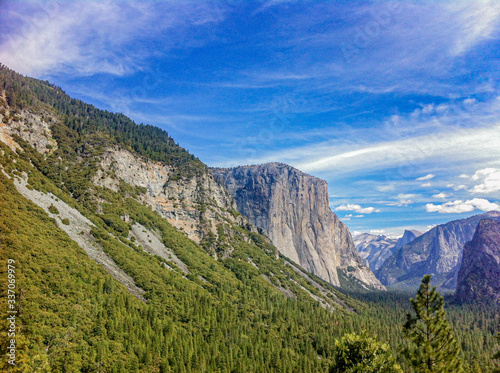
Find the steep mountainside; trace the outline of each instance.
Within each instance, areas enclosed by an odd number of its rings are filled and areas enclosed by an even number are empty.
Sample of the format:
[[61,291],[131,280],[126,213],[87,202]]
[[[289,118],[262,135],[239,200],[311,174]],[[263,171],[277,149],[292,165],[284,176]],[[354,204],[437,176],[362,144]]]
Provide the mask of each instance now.
[[473,216],[466,219],[456,220],[433,228],[400,249],[387,259],[377,272],[377,276],[383,284],[398,287],[412,287],[416,286],[424,274],[433,274],[433,281],[437,286],[447,289],[456,289],[457,277],[461,262],[464,244],[472,239],[476,228],[480,220],[486,218],[500,219],[500,212],[490,212],[485,214]]
[[[68,96],[60,89],[46,82],[23,77],[0,65],[0,279],[7,280],[7,258],[14,262],[16,282],[16,367],[12,370],[5,359],[0,359],[0,372],[115,372],[119,373],[190,372],[326,372],[331,368],[335,341],[348,331],[358,333],[364,330],[390,344],[393,351],[397,351],[403,342],[401,328],[409,303],[406,295],[383,292],[353,292],[351,298],[276,252],[276,247],[236,210],[234,199],[214,181],[206,166],[174,142],[166,132],[152,126],[138,125],[123,115],[100,110]],[[472,309],[450,309],[460,341],[468,345],[464,352],[471,366],[490,367],[492,352],[498,348],[492,332],[498,324],[495,308],[475,314]],[[0,318],[7,319],[7,285],[0,288]],[[7,322],[0,325],[0,350],[8,351]]]
[[405,230],[403,236],[398,239],[394,247],[393,252],[397,251],[398,250],[418,237],[422,235],[422,233],[416,230]]
[[475,233],[473,239],[465,244],[464,248],[462,264],[458,276],[458,281],[456,293],[457,299],[463,303],[491,300],[497,303],[500,298],[500,221],[484,219],[479,222]]
[[267,235],[282,254],[316,275],[334,285],[341,285],[339,277],[354,278],[366,286],[380,289],[384,288],[359,256],[356,250],[349,230],[330,209],[327,182],[306,174],[288,165],[276,162],[258,166],[245,166],[228,169],[212,169],[213,174],[235,199],[240,212]]
[[[67,96],[62,90],[45,82],[23,77],[0,65],[0,250],[2,261],[0,275],[6,279],[7,257],[15,261],[18,289],[17,324],[22,332],[18,337],[17,360],[22,371],[96,371],[141,372],[165,371],[190,372],[226,370],[259,372],[297,370],[326,371],[330,363],[327,358],[320,360],[318,356],[329,351],[341,329],[323,327],[337,325],[358,304],[288,260],[277,256],[277,250],[249,221],[236,211],[236,203],[223,187],[216,183],[205,165],[176,144],[166,133],[154,127],[138,125],[122,115],[102,111]],[[5,319],[7,293],[2,288],[0,314]],[[6,351],[6,329],[2,325],[0,347]],[[0,370],[6,370],[6,359],[1,359]]]
[[374,271],[378,269],[389,256],[393,253],[397,240],[389,238],[383,235],[375,235],[367,233],[363,233],[353,237],[356,248],[360,256],[370,268]]

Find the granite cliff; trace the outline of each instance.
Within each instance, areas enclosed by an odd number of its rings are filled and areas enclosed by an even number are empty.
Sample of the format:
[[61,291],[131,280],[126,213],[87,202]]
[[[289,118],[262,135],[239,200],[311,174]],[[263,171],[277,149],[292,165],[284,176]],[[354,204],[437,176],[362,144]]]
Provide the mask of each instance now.
[[396,240],[389,238],[384,235],[376,235],[365,233],[360,234],[354,237],[354,241],[357,250],[361,257],[370,268],[374,271],[378,270],[386,260],[395,252],[422,234],[421,232],[414,230],[405,230],[403,236]]
[[245,166],[228,169],[212,169],[214,176],[224,186],[235,199],[239,211],[268,236],[281,253],[312,273],[336,286],[340,286],[342,278],[356,278],[364,287],[380,289],[384,288],[365,264],[357,252],[349,230],[330,209],[327,182],[304,173],[288,165],[279,163],[270,163],[257,166]]
[[370,268],[374,271],[378,269],[390,255],[392,255],[397,240],[389,238],[384,235],[375,235],[367,233],[363,233],[353,237],[356,248],[360,256]]
[[433,228],[402,247],[386,260],[376,273],[377,277],[383,284],[398,287],[416,287],[424,274],[432,274],[434,283],[441,288],[452,290],[456,288],[458,272],[461,264],[464,244],[472,239],[479,221],[485,218],[500,219],[500,212],[492,212],[446,223]]
[[416,230],[405,230],[403,236],[398,239],[394,247],[393,252],[397,251],[398,250],[418,237],[422,235],[422,233]]
[[457,298],[460,302],[465,303],[490,300],[496,302],[500,299],[500,221],[488,219],[484,219],[479,222],[472,241],[466,243],[464,247],[462,265],[458,275],[458,283],[456,293]]

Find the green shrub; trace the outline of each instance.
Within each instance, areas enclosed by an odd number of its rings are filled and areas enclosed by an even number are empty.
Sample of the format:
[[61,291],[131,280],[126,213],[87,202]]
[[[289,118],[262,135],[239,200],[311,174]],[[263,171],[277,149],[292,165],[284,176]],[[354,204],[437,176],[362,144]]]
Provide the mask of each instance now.
[[52,203],[48,209],[50,213],[55,214],[59,214],[59,211]]

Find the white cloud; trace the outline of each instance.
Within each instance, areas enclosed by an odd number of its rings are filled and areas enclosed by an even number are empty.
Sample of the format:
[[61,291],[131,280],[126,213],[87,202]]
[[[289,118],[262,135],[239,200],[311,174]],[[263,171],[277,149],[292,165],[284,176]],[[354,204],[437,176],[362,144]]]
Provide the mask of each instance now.
[[360,218],[365,216],[360,214],[361,215],[358,215],[348,214],[344,216],[344,220],[346,218],[350,218],[354,217],[355,218]]
[[474,186],[469,192],[476,193],[490,193],[500,191],[500,170],[495,168],[486,168],[477,171],[471,178],[471,180],[476,181],[483,179],[481,183]]
[[498,20],[500,13],[499,3],[495,0],[479,0],[474,2],[456,1],[447,4],[447,8],[451,10],[456,17],[457,24],[461,26],[460,35],[451,46],[453,54],[457,55],[462,54],[481,41],[490,38],[495,29],[498,24]]
[[419,181],[428,180],[433,178],[436,176],[433,174],[428,174],[428,175],[420,177],[415,180]]
[[414,198],[420,195],[414,194],[399,194],[395,197],[398,201],[396,202],[386,203],[386,205],[391,206],[406,206],[414,203],[413,198]]
[[386,192],[393,191],[395,190],[395,186],[391,184],[389,184],[387,185],[377,186],[376,189],[381,192]]
[[[0,46],[0,60],[9,67],[24,74],[39,77],[55,73],[65,72],[83,76],[104,73],[120,76],[141,69],[141,65],[150,55],[160,53],[151,43],[138,43],[146,37],[160,41],[159,35],[163,35],[161,48],[162,54],[181,43],[188,46],[193,44],[186,27],[197,27],[220,20],[222,16],[221,10],[200,2],[183,2],[169,1],[158,4],[149,1],[143,2],[94,1],[72,2],[52,1],[50,6],[39,7],[36,3],[23,3],[21,9],[15,10],[7,8],[1,11],[9,12],[8,16],[15,27]],[[24,13],[21,17],[18,12]]]
[[386,232],[386,230],[382,229],[374,229],[370,230],[370,233],[376,235],[384,235]]
[[468,188],[464,185],[459,185],[451,184],[447,184],[447,187],[450,188],[454,189],[456,191],[462,190]]
[[450,195],[443,192],[439,192],[441,193],[435,194],[431,197],[436,198],[437,198],[441,199],[449,197]]
[[431,183],[423,183],[425,184],[421,184],[421,187],[431,187]]
[[452,213],[461,213],[474,211],[476,209],[487,211],[500,210],[500,205],[491,202],[485,199],[475,198],[474,199],[465,201],[461,200],[457,200],[452,202],[448,202],[440,205],[426,204],[426,212]]
[[[491,161],[500,159],[500,122],[493,125],[467,129],[449,128],[441,133],[391,141],[374,143],[366,145],[366,142],[352,146],[352,140],[343,144],[336,141],[332,142],[316,143],[308,146],[267,153],[260,157],[235,159],[219,166],[234,166],[240,164],[259,164],[279,160],[285,163],[289,163],[306,172],[317,172],[328,171],[332,174],[343,174],[360,173],[366,170],[370,171],[395,167],[412,167],[419,163],[429,160],[436,161],[444,159],[457,163],[477,161]],[[500,112],[500,99],[498,102]]]
[[345,205],[341,205],[334,209],[337,211],[353,211],[360,214],[370,214],[374,212],[380,212],[380,210],[373,207],[363,207],[359,205],[355,204],[349,204]]
[[401,200],[414,198],[415,196],[416,198],[417,194],[398,194],[397,198]]
[[[372,171],[383,169],[394,168],[393,179],[400,177],[406,179],[410,173],[414,173],[420,165],[441,167],[444,162],[447,168],[455,167],[462,169],[469,164],[476,163],[497,162],[500,158],[500,120],[500,96],[487,101],[476,104],[471,108],[466,108],[460,103],[452,103],[445,112],[428,115],[424,115],[414,112],[405,116],[395,115],[386,118],[381,127],[375,126],[369,131],[352,128],[341,128],[338,136],[331,136],[330,131],[322,137],[332,139],[321,142],[311,142],[306,146],[261,153],[256,156],[233,159],[217,166],[234,166],[240,164],[256,164],[281,160],[309,173],[328,172],[329,176],[362,173],[367,170]],[[378,142],[373,142],[373,138],[379,138]]]

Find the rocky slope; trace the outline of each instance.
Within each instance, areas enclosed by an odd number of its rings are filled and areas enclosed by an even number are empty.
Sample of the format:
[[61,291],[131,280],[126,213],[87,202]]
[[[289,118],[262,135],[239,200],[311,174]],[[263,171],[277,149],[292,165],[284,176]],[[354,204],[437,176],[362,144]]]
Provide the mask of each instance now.
[[[108,147],[100,157],[100,170],[94,177],[94,184],[117,190],[121,181],[135,187],[145,188],[146,192],[141,197],[142,201],[150,206],[177,228],[186,233],[188,237],[198,243],[211,237],[215,243],[219,238],[221,231],[220,227],[229,222],[252,229],[245,218],[236,213],[236,202],[227,192],[224,187],[217,183],[210,172],[201,172],[190,178],[179,178],[175,168],[164,164],[139,157],[131,152],[118,147]],[[216,244],[211,249],[213,255],[227,255],[227,253],[216,252]],[[227,229],[225,234],[231,234]]]
[[353,237],[356,248],[360,256],[373,271],[377,270],[383,263],[393,252],[397,240],[389,238],[384,235],[375,235],[367,233],[363,233]]
[[[193,276],[196,271],[182,260],[171,247],[165,245],[159,228],[142,223],[133,214],[145,217],[137,205],[123,204],[130,199],[147,206],[179,231],[169,237],[177,243],[180,235],[198,244],[218,261],[232,260],[231,256],[245,257],[248,265],[257,270],[267,284],[289,297],[309,296],[324,307],[332,310],[341,303],[333,290],[278,256],[278,252],[269,239],[259,234],[257,228],[238,212],[235,200],[221,184],[216,181],[208,168],[172,141],[163,151],[174,155],[163,162],[144,155],[122,141],[114,141],[104,127],[100,128],[87,118],[87,129],[83,130],[80,124],[75,125],[67,118],[45,102],[13,107],[4,90],[0,95],[0,173],[13,181],[18,193],[56,218],[58,226],[96,262],[140,300],[144,300],[144,291],[99,244],[99,229],[128,249],[138,250],[162,259],[164,267],[177,272],[186,280],[189,274],[204,283],[204,276]],[[99,111],[89,105],[71,99],[58,89],[32,81],[39,91],[47,90],[45,100],[50,103],[51,94],[57,94],[54,104],[63,105],[66,99],[68,112],[81,110],[90,117],[94,113],[97,122],[111,118],[111,124],[130,120],[117,114]],[[156,130],[130,122],[129,130],[146,140],[151,139],[153,147],[158,140],[157,133],[145,134]],[[256,258],[264,253],[273,260],[265,265]],[[284,274],[284,267],[296,279],[286,276],[279,279],[273,272]],[[24,95],[37,102],[34,92],[26,91]],[[310,292],[313,288],[321,292],[320,298]],[[56,214],[50,212],[51,204],[57,210]]]
[[402,247],[386,260],[376,273],[377,276],[383,284],[398,287],[416,287],[424,274],[433,274],[433,282],[438,286],[445,289],[456,289],[457,277],[460,266],[464,244],[472,239],[477,226],[480,220],[485,218],[500,219],[500,212],[490,212],[485,214],[473,216],[466,219],[457,220],[437,226]]
[[267,235],[282,254],[316,275],[336,286],[340,286],[339,273],[355,278],[368,287],[382,289],[383,287],[357,253],[349,230],[330,209],[327,182],[306,174],[288,165],[275,162],[257,166],[245,166],[228,169],[213,169],[212,171],[216,179],[227,188],[236,201],[238,210]]
[[393,252],[397,251],[398,250],[418,237],[422,235],[422,233],[416,230],[405,230],[403,236],[398,239],[394,247]]
[[458,281],[456,293],[457,299],[464,303],[491,300],[497,302],[500,298],[500,221],[488,219],[484,219],[479,222],[472,241],[466,243],[464,247],[462,264],[458,276]]

